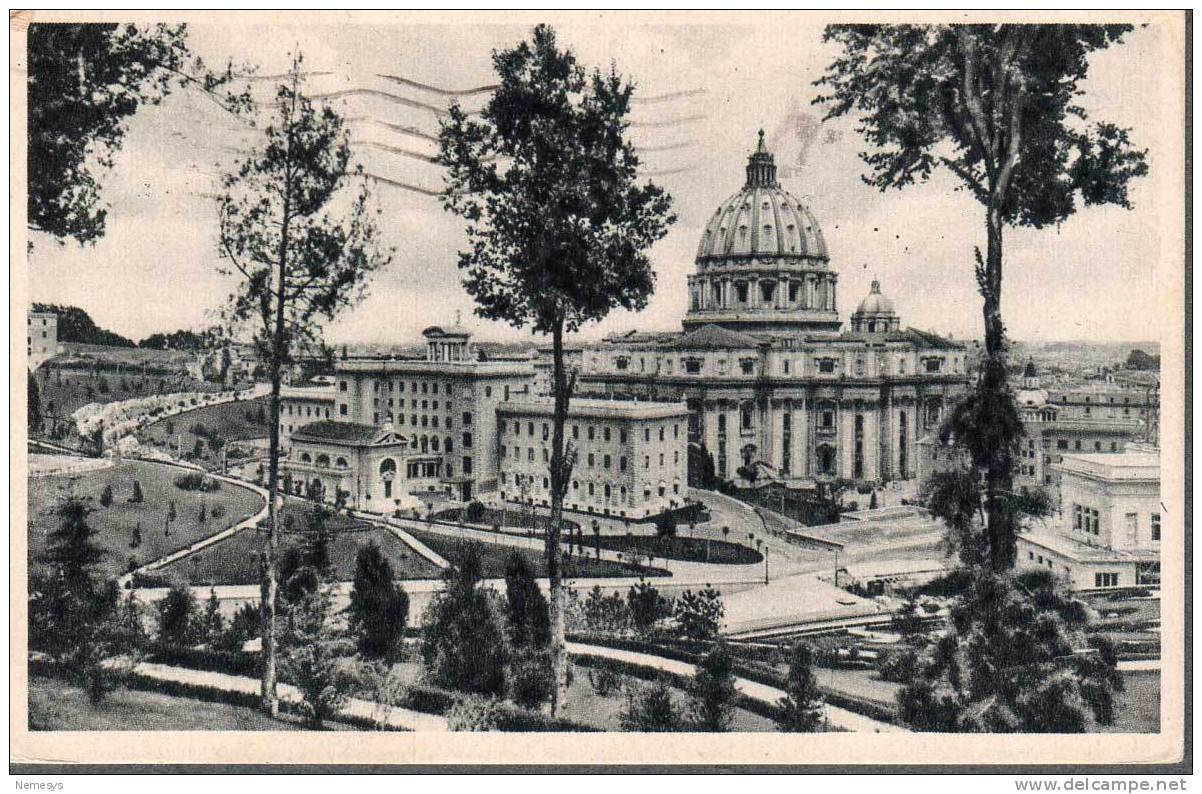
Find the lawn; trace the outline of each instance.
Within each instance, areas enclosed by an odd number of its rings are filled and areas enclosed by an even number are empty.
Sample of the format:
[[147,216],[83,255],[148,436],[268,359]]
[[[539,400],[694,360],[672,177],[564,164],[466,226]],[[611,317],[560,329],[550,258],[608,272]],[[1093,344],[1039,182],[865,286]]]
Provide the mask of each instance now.
[[[742,545],[729,542],[677,536],[671,537],[661,537],[650,535],[634,535],[628,536],[604,535],[599,538],[600,548],[625,552],[633,550],[644,555],[650,552],[657,558],[696,562],[707,562],[719,564],[749,565],[762,562],[763,558],[760,552]],[[586,549],[594,549],[598,539],[586,536],[584,541]]]
[[[406,531],[441,556],[453,563],[461,557],[465,544],[475,547],[480,552],[484,578],[502,578],[510,555],[515,552],[526,558],[537,577],[547,576],[543,553],[537,550],[456,538],[406,527]],[[592,557],[578,557],[564,554],[564,577],[570,579],[575,578],[641,576],[669,576],[667,571],[608,560],[598,560]]]
[[45,731],[165,730],[180,731],[260,731],[305,730],[295,717],[284,716],[275,720],[254,709],[135,690],[119,690],[112,693],[98,706],[92,706],[81,689],[52,678],[33,676],[29,682],[29,729]]
[[206,406],[155,422],[138,433],[142,442],[163,448],[178,449],[186,457],[191,457],[197,441],[201,440],[201,456],[196,462],[209,466],[220,466],[222,456],[212,447],[212,439],[216,438],[225,443],[263,437],[268,434],[268,424],[266,416],[267,396],[250,400],[242,400]]
[[[138,580],[146,584],[157,584],[181,578],[194,585],[245,585],[259,583],[258,558],[266,543],[266,534],[253,530],[246,530]],[[333,516],[327,525],[334,534],[329,550],[332,568],[331,577],[334,581],[349,581],[353,579],[358,550],[372,541],[377,544],[391,564],[394,576],[399,579],[423,579],[440,577],[441,570],[386,530],[339,516]],[[302,529],[306,526],[303,515],[312,505],[291,501],[286,507],[285,526],[290,515],[295,529]],[[302,544],[304,537],[300,532],[285,532],[281,538],[281,553],[290,546]]]
[[[249,489],[225,483],[215,492],[186,491],[174,486],[174,479],[184,473],[179,468],[150,462],[125,460],[110,468],[77,476],[34,477],[28,480],[29,515],[28,536],[30,566],[35,567],[46,547],[48,533],[58,526],[57,508],[70,494],[86,498],[93,509],[88,521],[96,533],[94,540],[105,551],[99,568],[105,576],[127,573],[131,559],[140,565],[152,561],[218,532],[256,513],[263,503],[259,495]],[[106,485],[112,486],[113,502],[107,509],[98,502]],[[129,503],[135,479],[140,485],[145,499],[140,503]],[[136,548],[131,547],[134,528],[140,524],[142,541]],[[176,505],[176,518],[166,525],[171,501]],[[220,518],[210,515],[216,506],[225,512]],[[201,522],[199,513],[202,503],[207,513],[205,521]]]

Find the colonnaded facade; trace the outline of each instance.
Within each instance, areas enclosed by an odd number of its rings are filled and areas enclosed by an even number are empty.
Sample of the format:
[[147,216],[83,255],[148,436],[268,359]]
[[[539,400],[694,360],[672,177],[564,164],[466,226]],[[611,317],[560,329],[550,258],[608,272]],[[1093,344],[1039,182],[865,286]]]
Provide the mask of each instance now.
[[[773,155],[765,149],[762,131],[757,149],[748,160],[744,186],[718,207],[708,222],[697,249],[695,274],[689,277],[689,306],[680,332],[619,334],[571,351],[582,393],[605,397],[684,401],[689,409],[689,443],[702,446],[713,458],[717,476],[729,480],[754,467],[757,475],[798,483],[834,476],[864,481],[912,480],[917,474],[916,441],[939,427],[947,407],[967,393],[967,349],[935,334],[901,326],[901,318],[876,281],[851,317],[850,329],[844,329],[838,317],[837,279],[818,221],[807,207],[779,185]],[[537,390],[546,390],[550,361],[545,351],[538,362]]]

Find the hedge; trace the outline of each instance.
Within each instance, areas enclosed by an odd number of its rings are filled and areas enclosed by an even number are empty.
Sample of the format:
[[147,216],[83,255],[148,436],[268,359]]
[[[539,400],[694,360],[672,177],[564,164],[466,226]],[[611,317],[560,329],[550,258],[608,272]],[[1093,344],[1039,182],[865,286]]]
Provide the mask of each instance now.
[[[261,675],[260,654],[237,651],[220,651],[168,645],[155,645],[146,661],[188,668],[257,678]],[[553,719],[541,713],[503,704],[502,711],[506,721],[500,729],[506,731],[544,732],[549,731],[596,731],[594,727],[564,719]],[[446,715],[455,702],[460,693],[425,684],[406,685],[404,697],[395,706],[429,714]],[[352,719],[339,717],[339,721],[348,722]],[[370,694],[360,694],[371,700]],[[363,721],[367,727],[375,727],[367,722]]]
[[149,651],[147,661],[199,670],[254,677],[261,676],[261,663],[259,654],[240,651],[225,651],[164,644],[155,644]]

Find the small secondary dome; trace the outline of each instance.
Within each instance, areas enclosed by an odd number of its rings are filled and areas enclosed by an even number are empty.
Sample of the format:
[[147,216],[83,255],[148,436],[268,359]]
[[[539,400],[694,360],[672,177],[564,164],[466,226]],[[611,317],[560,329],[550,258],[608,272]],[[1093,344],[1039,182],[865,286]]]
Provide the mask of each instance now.
[[900,328],[900,320],[895,310],[893,302],[881,293],[879,280],[872,280],[870,292],[860,303],[851,320],[853,331],[873,333],[895,331]]
[[869,315],[895,315],[895,309],[892,301],[881,293],[879,280],[872,280],[869,295],[864,298],[859,305],[856,314]]

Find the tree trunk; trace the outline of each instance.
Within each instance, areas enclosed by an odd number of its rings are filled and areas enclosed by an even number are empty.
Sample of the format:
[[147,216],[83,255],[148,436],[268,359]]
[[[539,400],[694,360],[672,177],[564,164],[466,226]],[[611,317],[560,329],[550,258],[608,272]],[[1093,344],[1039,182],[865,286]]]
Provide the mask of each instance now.
[[557,318],[553,330],[553,394],[554,400],[552,446],[550,466],[551,514],[546,530],[545,551],[549,584],[549,614],[551,626],[551,657],[553,680],[550,708],[552,715],[556,715],[566,694],[565,602],[562,578],[562,554],[560,544],[562,525],[563,499],[570,474],[570,465],[564,453],[564,430],[570,397],[570,386],[564,369],[563,332],[563,318]]
[[[979,279],[983,302],[983,315],[985,330],[985,360],[982,367],[980,394],[986,410],[1004,405],[1008,395],[1005,329],[1001,313],[1003,226],[1000,208],[991,204],[987,209],[987,249],[983,272]],[[987,529],[991,567],[998,572],[1013,567],[1015,552],[1015,530],[1004,509],[1003,499],[1009,498],[1012,482],[1008,456],[998,449],[988,460],[985,471]]]

